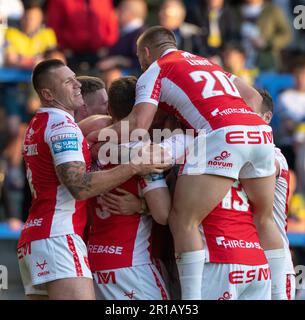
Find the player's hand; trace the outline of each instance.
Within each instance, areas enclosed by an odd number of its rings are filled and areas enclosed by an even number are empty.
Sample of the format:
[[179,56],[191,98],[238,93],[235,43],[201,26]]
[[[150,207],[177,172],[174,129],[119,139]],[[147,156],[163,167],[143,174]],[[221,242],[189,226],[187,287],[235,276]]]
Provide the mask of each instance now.
[[161,147],[157,144],[149,144],[151,145],[146,145],[132,155],[130,164],[136,172],[136,174],[141,175],[145,175],[151,173],[161,173],[171,168],[172,164],[172,157],[170,153],[165,149]]
[[140,212],[142,208],[141,207],[141,201],[138,197],[127,191],[123,189],[118,188],[114,189],[121,194],[117,195],[109,192],[102,195],[101,196],[104,210],[111,214],[117,215],[118,214],[131,215],[137,212]]

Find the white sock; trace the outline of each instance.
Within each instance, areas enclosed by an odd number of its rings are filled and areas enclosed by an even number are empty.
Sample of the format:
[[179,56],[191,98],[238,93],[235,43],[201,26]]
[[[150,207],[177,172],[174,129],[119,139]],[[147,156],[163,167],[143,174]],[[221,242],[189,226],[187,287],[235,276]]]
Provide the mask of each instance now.
[[179,274],[180,283],[181,287],[181,300],[201,300],[202,292],[201,294],[202,277],[204,265],[205,257],[205,250],[199,250],[197,251],[192,251],[176,254],[176,261]]
[[287,300],[286,287],[286,283],[285,260],[285,249],[275,249],[273,250],[265,250],[265,255],[267,259],[270,268],[271,274],[271,300]]

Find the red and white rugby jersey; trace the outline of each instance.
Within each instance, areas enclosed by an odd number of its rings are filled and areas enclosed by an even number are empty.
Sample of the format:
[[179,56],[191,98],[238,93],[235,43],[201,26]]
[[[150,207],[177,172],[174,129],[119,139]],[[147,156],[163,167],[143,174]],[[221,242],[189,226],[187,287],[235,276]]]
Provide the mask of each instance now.
[[31,189],[32,197],[32,203],[27,221],[24,225],[19,242],[18,247],[27,242],[52,237],[70,234],[78,234],[82,237],[86,221],[86,205],[87,201],[79,201],[75,200],[66,187],[62,185],[57,176],[55,170],[56,166],[67,162],[76,161],[85,162],[88,172],[90,169],[90,155],[86,141],[81,131],[70,114],[57,108],[41,108],[36,114],[31,121],[26,132],[23,148],[23,155],[26,166],[27,178]]
[[275,158],[279,165],[280,170],[276,180],[274,199],[273,212],[275,222],[279,230],[283,240],[286,253],[286,274],[295,274],[290,251],[289,248],[289,241],[287,235],[287,223],[288,207],[289,185],[289,171],[287,162],[284,156],[279,148],[275,148]]
[[243,264],[248,265],[262,265],[267,263],[263,249],[261,248],[257,231],[253,221],[253,216],[247,195],[238,181],[235,181],[232,187],[225,197],[217,206],[203,221],[199,228],[206,248],[206,262],[217,263]]
[[244,101],[241,97],[238,90],[233,82],[234,76],[226,72],[219,66],[206,59],[181,50],[169,49],[142,74],[137,83],[136,92],[136,104],[143,103],[151,103],[162,108],[169,113],[174,115],[189,128],[196,129],[205,129],[207,133],[216,129],[228,126],[237,125],[257,125],[266,124]]
[[[103,210],[100,197],[98,196],[89,200],[89,208],[91,223],[88,244],[88,256],[91,269],[93,271],[121,268],[151,263],[151,240],[152,216],[144,216],[137,213],[130,215],[112,215]],[[167,187],[164,177],[159,174],[151,174],[143,178],[144,177],[135,176],[128,180],[119,187],[137,196],[141,197],[151,190],[158,188]],[[113,189],[111,192],[116,193]],[[104,169],[112,167],[108,166]]]

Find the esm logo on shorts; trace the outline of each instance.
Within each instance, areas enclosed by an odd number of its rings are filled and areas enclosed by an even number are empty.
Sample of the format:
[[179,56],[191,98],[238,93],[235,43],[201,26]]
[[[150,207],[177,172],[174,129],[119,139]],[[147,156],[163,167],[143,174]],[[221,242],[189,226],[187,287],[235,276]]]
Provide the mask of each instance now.
[[249,283],[255,280],[258,281],[262,281],[271,280],[271,275],[270,268],[268,267],[260,267],[262,268],[247,270],[241,270],[231,271],[229,274],[229,282],[232,284],[236,284]]
[[273,139],[272,132],[270,131],[246,131],[239,130],[241,131],[233,131],[226,133],[225,139],[228,144],[269,144],[273,143]]
[[7,266],[0,265],[0,290],[7,290],[8,288],[8,271],[6,267]]

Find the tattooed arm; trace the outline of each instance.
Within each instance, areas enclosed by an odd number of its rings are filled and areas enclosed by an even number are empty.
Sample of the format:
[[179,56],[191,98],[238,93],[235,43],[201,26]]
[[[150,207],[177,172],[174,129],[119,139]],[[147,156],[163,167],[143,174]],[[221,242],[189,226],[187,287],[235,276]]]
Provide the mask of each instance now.
[[112,169],[94,172],[86,172],[85,162],[76,161],[74,162],[67,162],[56,166],[56,172],[59,179],[63,185],[65,185],[75,199],[82,200],[95,196],[108,191],[121,184],[136,174],[144,175],[150,172],[159,172],[167,166],[165,165],[143,165],[145,164],[135,165],[131,163],[118,166]]

